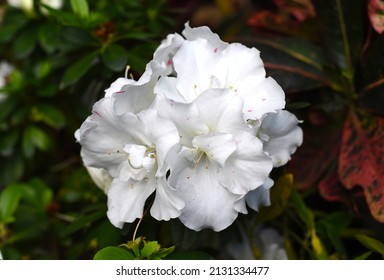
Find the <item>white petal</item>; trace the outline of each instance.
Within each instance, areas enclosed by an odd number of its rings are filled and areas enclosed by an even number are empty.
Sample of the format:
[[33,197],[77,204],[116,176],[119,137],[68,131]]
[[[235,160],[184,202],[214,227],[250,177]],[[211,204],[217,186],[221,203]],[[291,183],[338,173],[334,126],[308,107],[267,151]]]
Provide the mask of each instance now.
[[227,89],[209,89],[201,94],[195,101],[199,112],[200,116],[210,129],[210,131],[235,133],[240,130],[248,130],[248,126],[244,121],[242,113],[243,102],[241,98],[233,92]]
[[195,136],[208,133],[209,129],[205,122],[202,120],[198,110],[195,103],[186,104],[184,103],[179,103],[168,99],[163,96],[157,96],[153,108],[157,110],[160,115],[166,119],[168,119],[174,123],[177,127],[181,144],[190,148],[192,148],[192,141]]
[[180,198],[176,191],[170,187],[164,177],[156,178],[157,182],[155,201],[154,202],[150,212],[152,216],[158,220],[169,220],[176,217],[180,216],[181,212],[185,205],[184,201]]
[[146,199],[152,194],[155,189],[156,185],[154,180],[142,181],[129,180],[128,182],[122,182],[115,178],[108,192],[108,208],[107,215],[112,224],[118,228],[122,228],[125,222],[128,223],[132,223],[135,219],[143,217],[143,212]]
[[226,228],[232,224],[238,215],[238,213],[234,208],[234,203],[240,197],[231,193],[220,185],[217,176],[217,170],[211,165],[207,166],[204,164],[198,164],[192,168],[190,167],[181,168],[180,172],[174,172],[170,177],[171,182],[177,178],[175,187],[185,202],[185,206],[179,218],[184,225],[191,229],[198,231],[209,227],[215,231],[220,231]]
[[146,153],[146,147],[141,145],[129,144],[124,146],[124,151],[126,151],[129,155],[129,161],[132,167],[135,168],[141,168],[142,166],[143,161],[145,153]]
[[[148,129],[148,137],[150,137],[151,141],[154,145],[153,146],[156,150],[156,154],[157,160],[159,167],[159,172],[163,171],[166,172],[163,168],[167,169],[166,161],[170,151],[177,152],[173,150],[173,147],[179,144],[179,134],[175,124],[166,118],[162,118],[156,110],[149,109],[139,114],[139,118],[145,123]],[[161,174],[157,174],[158,177]]]
[[270,172],[272,169],[272,160],[263,151],[263,146],[260,140],[247,132],[243,132],[236,135],[237,150],[227,159],[225,167],[221,171],[219,175],[220,177],[220,181],[230,192],[243,195],[263,184],[268,177]]
[[303,139],[303,130],[298,126],[299,120],[291,113],[284,110],[279,110],[278,112],[269,114],[263,119],[259,132],[260,133],[268,135],[269,140],[264,143],[264,149],[272,158],[275,168],[286,164],[290,160],[291,156],[302,143]]
[[132,84],[136,82],[135,80],[124,78],[119,78],[111,84],[109,88],[105,90],[105,97],[110,97],[115,93],[120,92],[125,85]]
[[184,40],[179,34],[175,33],[176,34],[169,34],[165,40],[163,40],[159,47],[158,47],[154,53],[154,60],[155,60],[161,63],[163,62],[165,63],[167,68],[167,73],[165,74],[169,74],[173,72],[173,58],[176,52],[177,52],[181,45]]
[[184,42],[174,57],[174,67],[177,74],[177,89],[187,102],[191,102],[203,92],[211,87],[211,76],[214,75],[221,81],[225,73],[220,68],[219,62],[220,62],[222,54],[206,40],[202,39],[196,39],[198,40]]
[[251,191],[246,194],[245,199],[248,206],[257,212],[260,208],[260,206],[269,206],[270,204],[270,188],[274,185],[274,181],[269,178],[268,178],[265,183],[258,187],[254,190]]
[[216,162],[223,167],[228,157],[235,151],[237,146],[234,139],[232,135],[228,133],[211,133],[204,135],[199,135],[193,139],[192,144],[196,147],[201,151],[205,153],[208,159]]
[[107,169],[113,177],[116,175],[116,170],[120,163],[127,159],[123,150],[125,143],[132,141],[132,136],[124,132],[123,128],[125,124],[122,120],[116,117],[113,110],[114,102],[112,98],[103,98],[94,105],[93,110],[93,114],[84,122],[76,133],[77,139],[82,146],[82,157],[85,165]]
[[203,38],[207,40],[212,45],[216,48],[217,48],[221,50],[225,49],[228,45],[228,43],[222,41],[219,36],[215,33],[214,33],[206,26],[192,28],[189,26],[189,22],[185,23],[185,28],[182,33],[185,38],[190,41],[200,39],[198,38]]
[[160,95],[164,96],[169,99],[176,102],[187,103],[189,103],[187,101],[182,94],[178,91],[176,87],[177,79],[174,77],[161,77],[157,83],[154,88],[154,92],[158,95]]
[[156,61],[152,61],[146,65],[146,70],[137,82],[130,84],[124,85],[119,92],[115,93],[114,96],[117,100],[115,104],[115,110],[118,115],[123,114],[127,112],[131,112],[136,114],[143,110],[147,109],[152,103],[155,97],[154,90],[155,85],[158,80],[159,76],[165,73],[166,69],[165,64],[160,64]]
[[239,88],[239,92],[244,92],[242,96],[244,100],[244,106],[243,111],[245,119],[260,119],[264,114],[278,110],[284,108],[285,104],[285,95],[280,85],[279,85],[273,78],[269,77],[257,84],[247,83],[248,88],[247,91],[240,89]]
[[102,168],[96,168],[85,165],[86,168],[90,176],[95,184],[102,190],[106,193],[110,187],[112,182],[112,178],[106,170]]

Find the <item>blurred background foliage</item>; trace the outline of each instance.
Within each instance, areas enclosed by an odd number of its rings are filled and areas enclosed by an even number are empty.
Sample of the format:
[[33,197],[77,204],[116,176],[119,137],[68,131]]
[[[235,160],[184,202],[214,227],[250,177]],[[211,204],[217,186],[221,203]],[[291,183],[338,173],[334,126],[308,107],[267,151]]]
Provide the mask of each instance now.
[[[379,0],[223,0],[210,1],[194,0],[183,1],[149,0],[81,0],[63,1],[60,8],[50,5],[51,1],[34,0],[29,6],[15,7],[8,1],[0,1],[0,63],[11,64],[9,72],[1,65],[0,104],[0,249],[5,259],[86,259],[123,258],[224,259],[246,256],[242,253],[248,245],[254,257],[262,257],[260,244],[257,240],[257,231],[262,227],[272,227],[281,234],[283,247],[290,259],[381,259],[384,255],[384,37],[384,3]],[[287,108],[303,120],[304,142],[288,165],[272,173],[275,183],[271,193],[272,205],[239,217],[232,226],[219,233],[208,230],[197,232],[186,229],[178,220],[159,222],[146,215],[137,228],[137,223],[127,225],[121,230],[114,228],[106,217],[106,195],[95,186],[81,162],[79,145],[75,142],[74,132],[90,113],[92,105],[104,95],[104,90],[117,78],[125,75],[127,64],[134,78],[139,78],[157,46],[168,33],[180,32],[187,20],[194,26],[207,25],[225,41],[242,43],[259,49],[269,75],[276,79],[286,92]],[[243,244],[235,249],[228,244]]]

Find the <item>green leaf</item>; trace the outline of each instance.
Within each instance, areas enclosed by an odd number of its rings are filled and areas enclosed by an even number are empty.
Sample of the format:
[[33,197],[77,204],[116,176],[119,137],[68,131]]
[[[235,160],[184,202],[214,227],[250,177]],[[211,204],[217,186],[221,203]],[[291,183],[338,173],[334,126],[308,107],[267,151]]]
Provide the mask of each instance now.
[[74,45],[75,47],[92,45],[97,43],[97,41],[86,31],[80,28],[72,27],[73,26],[69,27],[63,27],[61,30],[61,37],[63,41],[63,48],[65,48],[67,44],[68,45]]
[[12,96],[8,96],[6,99],[1,102],[0,103],[0,121],[8,117],[11,113],[19,104],[19,100],[16,98]]
[[28,22],[27,18],[24,14],[20,13],[12,13],[7,11],[4,16],[2,24],[0,30],[0,42],[6,43],[11,41],[18,33]]
[[102,54],[102,60],[105,65],[110,69],[117,72],[122,70],[126,67],[128,58],[128,53],[124,48],[119,45],[115,44],[110,44],[112,45],[108,45]]
[[303,91],[326,86],[331,83],[321,67],[326,63],[324,54],[320,48],[313,44],[305,40],[296,38],[270,37],[264,37],[262,38],[253,38],[245,41],[246,44],[255,46],[259,49],[269,76],[272,76],[282,86],[284,90],[294,92]]
[[98,220],[103,217],[105,217],[105,213],[104,208],[103,210],[91,213],[92,214],[81,216],[78,218],[64,230],[59,234],[63,237],[64,237],[77,231],[87,226],[88,224]]
[[64,115],[59,109],[52,105],[48,104],[39,104],[34,108],[32,110],[32,117],[34,121],[42,121],[49,125],[50,126],[59,129],[65,126],[66,122],[66,119]]
[[262,221],[273,220],[284,212],[293,189],[293,174],[284,174],[276,180],[276,181],[270,192],[271,205],[267,207],[261,207],[258,214],[257,219]]
[[9,223],[14,221],[14,219],[13,215],[17,208],[22,195],[22,193],[25,187],[25,185],[21,184],[14,184],[7,186],[0,194],[0,221],[3,223]]
[[37,30],[32,25],[32,27],[25,29],[16,39],[13,51],[15,52],[17,58],[21,58],[19,59],[25,58],[31,54],[35,48],[37,41]]
[[89,13],[89,8],[87,0],[72,0],[70,1],[71,7],[74,13],[83,18],[84,18],[88,17]]
[[142,258],[148,258],[153,254],[157,252],[160,248],[160,246],[157,241],[152,241],[150,242],[144,242],[144,246],[142,250],[141,249],[141,254]]
[[23,200],[27,202],[35,209],[43,213],[44,213],[47,207],[52,200],[53,194],[52,190],[51,189],[45,182],[38,178],[33,178],[32,180],[28,182],[28,184],[26,188],[24,188],[22,195]]
[[13,152],[15,145],[18,140],[20,135],[20,131],[15,129],[14,130],[8,131],[4,134],[0,134],[0,154],[3,156],[10,156]]
[[355,260],[365,260],[374,252],[370,251],[368,251],[364,253],[355,258]]
[[365,1],[361,0],[314,0],[313,3],[315,7],[320,31],[321,40],[332,62],[340,67],[349,71],[349,74],[353,74],[363,44],[365,31],[364,27],[365,9]]
[[316,231],[314,215],[310,208],[307,207],[301,195],[297,191],[293,191],[291,196],[291,200],[300,219],[306,224],[307,228],[307,232],[315,255],[317,259],[328,259],[328,254],[321,240],[318,236]]
[[[40,128],[36,126],[30,125],[25,129],[24,133],[24,137],[23,141],[31,143],[34,147],[36,147],[41,150],[46,151],[50,149],[53,145],[52,139]],[[31,155],[29,154],[27,153],[27,155]]]
[[117,247],[113,247],[111,246],[102,249],[96,253],[95,257],[94,255],[94,260],[132,260],[134,259],[134,255],[132,253],[125,249]]
[[44,24],[40,26],[39,25],[38,34],[38,39],[41,46],[46,52],[50,54],[56,50],[59,47],[60,43],[60,27],[56,25],[48,24]]
[[384,243],[374,238],[367,236],[363,234],[357,234],[355,236],[358,241],[367,248],[382,255],[384,258]]
[[6,185],[14,182],[19,180],[22,176],[24,171],[24,163],[23,159],[19,154],[15,153],[10,157],[4,158],[0,158],[0,166],[3,168],[0,168],[0,180],[3,185]]
[[157,260],[166,258],[166,257],[174,251],[176,247],[174,246],[167,248],[162,248],[157,252],[153,255],[152,259],[156,259]]
[[96,58],[98,54],[97,52],[92,52],[79,60],[75,63],[70,66],[65,72],[61,82],[61,87],[63,88],[73,84],[79,80],[83,75],[85,75],[92,66],[94,61]]
[[51,71],[52,67],[52,62],[47,59],[48,60],[43,60],[37,63],[34,68],[34,73],[37,79],[42,79],[48,75]]

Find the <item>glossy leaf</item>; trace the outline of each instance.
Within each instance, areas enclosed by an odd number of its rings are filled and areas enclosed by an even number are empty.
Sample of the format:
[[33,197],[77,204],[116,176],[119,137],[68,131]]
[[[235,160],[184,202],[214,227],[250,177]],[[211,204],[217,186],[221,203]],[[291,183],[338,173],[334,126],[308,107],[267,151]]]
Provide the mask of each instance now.
[[58,129],[63,127],[66,123],[66,119],[64,114],[56,107],[52,105],[48,104],[38,104],[32,111],[32,118],[36,121],[42,121],[50,126]]
[[384,69],[384,33],[371,43],[369,50],[362,61],[361,65],[361,69],[359,69],[359,90],[360,94],[359,98],[366,108],[380,114],[384,115],[384,75],[383,77]]
[[110,246],[105,248],[104,248],[97,252],[95,256],[94,255],[94,260],[132,260],[134,259],[134,255],[132,253],[125,249],[117,247]]
[[296,38],[266,37],[244,41],[249,45],[251,44],[261,51],[261,57],[263,60],[269,76],[271,76],[278,81],[285,91],[291,91],[295,92],[300,91],[327,86],[330,82],[321,67],[326,63],[323,52],[316,46],[305,40]]
[[320,180],[332,163],[337,160],[337,156],[338,154],[340,133],[336,130],[326,125],[319,126],[315,126],[311,128],[304,128],[304,139],[303,144],[296,152],[288,164],[288,170],[294,174],[295,184],[298,189],[307,189],[317,185]]
[[32,25],[32,27],[25,30],[19,35],[15,42],[14,49],[14,51],[18,58],[24,58],[31,54],[33,51],[36,45],[37,41],[37,30]]
[[355,236],[357,240],[361,243],[367,248],[379,253],[380,254],[384,257],[384,243],[374,238],[367,236],[363,234],[359,234]]
[[305,223],[312,248],[314,254],[317,259],[328,259],[328,254],[321,240],[318,236],[315,225],[315,220],[313,211],[308,207],[302,197],[298,192],[294,191],[291,196],[291,200],[295,210],[301,220]]
[[79,60],[70,66],[65,72],[61,82],[61,87],[64,88],[76,82],[92,67],[93,63],[97,56],[97,52],[93,52],[83,57]]
[[38,37],[39,43],[44,50],[48,53],[52,53],[56,50],[55,49],[59,47],[60,43],[60,29],[62,28],[56,25],[49,25],[45,24],[40,26],[39,25],[38,33]]
[[20,135],[20,131],[18,130],[13,130],[3,134],[5,133],[1,133],[0,136],[0,155],[5,156],[9,156],[13,153],[15,145],[18,140]]
[[120,71],[124,69],[127,65],[128,56],[128,52],[122,47],[116,44],[112,44],[107,46],[102,55],[102,60],[105,65],[110,69],[113,71]]
[[351,189],[357,186],[362,186],[367,203],[373,217],[380,222],[384,222],[384,140],[384,118],[375,117],[364,112],[351,110],[348,115],[347,119],[345,123],[342,138],[342,144],[339,159],[339,172],[340,180],[347,189]]
[[320,31],[321,41],[325,48],[326,52],[333,63],[343,69],[348,71],[347,75],[351,76],[356,66],[363,43],[364,39],[364,3],[366,1],[360,0],[313,0],[317,16]]
[[80,17],[84,17],[84,18],[88,16],[89,14],[89,8],[87,0],[70,0],[71,7],[74,13],[80,16]]
[[311,0],[298,0],[294,1],[290,0],[274,0],[274,2],[279,8],[287,11],[294,16],[297,20],[301,22],[307,20],[307,19],[315,17],[315,11]]
[[257,219],[262,221],[273,220],[284,212],[287,205],[294,186],[294,179],[292,174],[285,174],[278,178],[271,189],[270,194],[271,205],[267,207],[261,207],[258,214]]
[[25,186],[21,184],[14,184],[7,186],[0,194],[0,222],[5,223],[9,223],[14,221],[14,212],[15,212],[17,208],[23,192],[23,190]]

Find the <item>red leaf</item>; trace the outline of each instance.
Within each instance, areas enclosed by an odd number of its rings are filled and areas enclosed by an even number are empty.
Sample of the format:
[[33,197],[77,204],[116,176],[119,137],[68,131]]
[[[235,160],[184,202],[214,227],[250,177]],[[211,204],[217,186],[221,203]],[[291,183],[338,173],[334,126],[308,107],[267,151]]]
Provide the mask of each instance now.
[[288,12],[294,16],[297,20],[301,22],[306,20],[307,19],[315,17],[315,10],[311,0],[274,0],[275,4],[281,9],[287,10]]
[[350,190],[356,186],[362,186],[366,201],[373,217],[380,222],[384,222],[384,118],[377,117],[360,112],[356,112],[351,110],[344,125],[341,150],[339,157],[339,166],[338,171],[340,180],[345,187]]
[[306,189],[312,186],[316,186],[323,175],[325,174],[332,162],[336,161],[338,156],[339,142],[340,137],[337,129],[333,128],[329,125],[323,125],[321,126],[315,126],[310,129],[304,127],[304,139],[303,144],[294,155],[288,166],[289,171],[294,174],[295,182],[298,189]]
[[318,187],[320,195],[327,201],[336,202],[342,202],[349,206],[349,207],[353,209],[356,214],[360,215],[360,210],[359,212],[358,206],[356,202],[356,198],[360,198],[360,199],[364,197],[363,193],[361,189],[347,190],[341,183],[339,179],[338,173],[337,162],[334,163],[330,169],[320,182]]
[[372,26],[380,35],[384,30],[384,1],[382,0],[369,0],[368,7],[368,15]]

